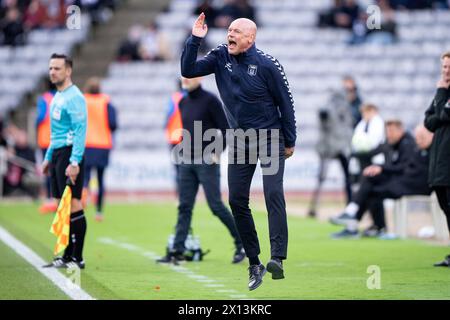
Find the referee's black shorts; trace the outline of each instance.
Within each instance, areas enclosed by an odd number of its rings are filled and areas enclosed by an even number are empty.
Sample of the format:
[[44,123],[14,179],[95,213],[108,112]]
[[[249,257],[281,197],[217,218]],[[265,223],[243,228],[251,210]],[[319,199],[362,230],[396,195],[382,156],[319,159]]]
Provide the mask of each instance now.
[[[65,174],[66,169],[70,162],[70,158],[72,150],[71,145],[66,147],[58,148],[53,151],[50,167],[51,182],[51,186],[52,196],[55,198],[61,198],[63,194],[66,184],[68,178]],[[83,184],[84,176],[84,157],[79,165],[80,171],[75,182],[75,184],[72,188],[72,198],[81,199],[82,193]]]

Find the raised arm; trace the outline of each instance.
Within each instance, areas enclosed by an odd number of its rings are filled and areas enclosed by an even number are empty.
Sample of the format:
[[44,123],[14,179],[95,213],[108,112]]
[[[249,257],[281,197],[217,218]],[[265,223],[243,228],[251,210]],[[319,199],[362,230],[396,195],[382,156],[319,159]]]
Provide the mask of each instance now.
[[206,36],[208,29],[205,23],[205,16],[202,12],[194,23],[192,30],[192,34],[186,41],[181,58],[181,75],[187,78],[192,78],[207,75],[213,73],[214,71],[217,58],[215,50],[210,51],[205,57],[197,61],[197,55],[202,39]]

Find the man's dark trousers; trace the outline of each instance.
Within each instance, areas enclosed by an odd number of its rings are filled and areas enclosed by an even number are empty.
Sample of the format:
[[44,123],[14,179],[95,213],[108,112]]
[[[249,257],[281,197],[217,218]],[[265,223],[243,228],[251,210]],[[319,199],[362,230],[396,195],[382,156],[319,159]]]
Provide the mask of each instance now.
[[[257,156],[260,161],[263,175],[263,187],[266,206],[268,213],[270,242],[271,246],[271,258],[276,257],[280,259],[286,259],[287,255],[288,231],[283,185],[283,179],[285,160],[284,149],[285,151],[283,135],[277,139],[258,139],[258,147],[255,152],[255,145],[247,140],[241,145],[235,142],[234,147],[230,147],[231,161],[228,166],[229,203],[247,255],[249,257],[257,257],[260,253],[260,247],[254,222],[249,205],[249,196],[251,183],[257,164],[248,160],[249,153],[257,152]],[[245,163],[239,164],[239,152],[243,153],[243,148],[245,148]],[[261,152],[265,147],[267,157],[262,157]],[[272,149],[279,152],[271,152]],[[270,163],[267,163],[267,159],[270,159]],[[273,168],[278,169],[274,172]],[[269,169],[270,165],[274,166]]]
[[185,249],[184,243],[188,235],[191,224],[192,212],[200,183],[203,188],[208,205],[213,213],[220,219],[222,223],[226,226],[234,240],[236,248],[242,248],[242,243],[236,228],[235,222],[231,213],[225,206],[221,199],[220,186],[220,164],[179,164],[179,195],[178,218],[174,243],[174,249],[179,252],[183,252]]

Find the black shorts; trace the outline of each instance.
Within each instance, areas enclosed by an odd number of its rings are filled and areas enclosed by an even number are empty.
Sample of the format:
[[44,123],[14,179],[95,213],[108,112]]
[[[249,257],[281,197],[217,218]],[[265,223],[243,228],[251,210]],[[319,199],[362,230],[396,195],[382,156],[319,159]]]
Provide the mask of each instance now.
[[[66,169],[70,162],[70,158],[72,150],[71,146],[60,148],[54,150],[52,156],[50,165],[51,185],[52,196],[55,198],[61,198],[63,194],[66,184],[68,178],[65,174]],[[72,188],[72,197],[77,199],[81,199],[82,193],[83,184],[84,176],[84,157],[79,165],[80,171],[75,182],[75,184]]]

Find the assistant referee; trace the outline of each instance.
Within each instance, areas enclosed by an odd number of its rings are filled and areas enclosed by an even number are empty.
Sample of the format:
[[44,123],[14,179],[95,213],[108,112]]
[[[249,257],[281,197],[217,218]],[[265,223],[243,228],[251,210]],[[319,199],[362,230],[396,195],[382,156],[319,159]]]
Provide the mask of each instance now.
[[62,257],[57,257],[45,267],[68,268],[75,265],[82,269],[86,266],[82,256],[86,229],[86,221],[81,201],[84,170],[84,157],[87,123],[87,108],[85,98],[77,86],[73,84],[71,78],[73,63],[69,57],[63,54],[53,54],[50,59],[49,66],[49,79],[56,86],[57,90],[50,107],[51,134],[50,145],[47,150],[42,167],[43,173],[51,175],[51,188],[53,197],[60,200],[64,191],[68,177],[72,183],[72,193],[69,244]]

